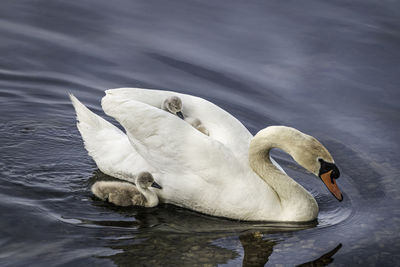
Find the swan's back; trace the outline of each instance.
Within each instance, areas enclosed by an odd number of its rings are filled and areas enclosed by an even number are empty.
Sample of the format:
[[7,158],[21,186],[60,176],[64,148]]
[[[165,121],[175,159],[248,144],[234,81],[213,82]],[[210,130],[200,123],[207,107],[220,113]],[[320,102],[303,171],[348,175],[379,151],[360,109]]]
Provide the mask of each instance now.
[[138,101],[159,108],[161,107],[164,100],[172,96],[177,96],[182,99],[183,107],[183,113],[188,116],[194,118],[199,118],[202,123],[209,133],[210,137],[220,142],[230,149],[235,156],[246,162],[247,158],[249,144],[252,137],[251,133],[247,130],[241,122],[224,110],[212,103],[204,99],[189,95],[168,91],[154,90],[134,88],[120,88],[118,89],[111,89],[106,91],[106,96],[103,97],[102,104],[106,99],[109,106],[110,106],[110,102],[115,101],[115,105],[118,105],[122,102],[132,100]]

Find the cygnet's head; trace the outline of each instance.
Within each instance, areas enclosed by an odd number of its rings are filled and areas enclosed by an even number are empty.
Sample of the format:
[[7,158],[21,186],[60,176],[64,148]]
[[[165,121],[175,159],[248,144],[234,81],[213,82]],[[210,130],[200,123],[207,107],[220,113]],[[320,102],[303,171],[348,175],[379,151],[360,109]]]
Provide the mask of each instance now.
[[184,119],[184,117],[182,113],[182,109],[183,107],[182,102],[180,98],[176,96],[171,96],[165,100],[164,105],[167,110],[168,111],[173,114],[175,114],[182,119]]
[[154,179],[151,173],[147,172],[142,172],[138,174],[135,180],[135,184],[139,187],[144,188],[152,187],[160,189],[162,189],[162,187],[154,181]]

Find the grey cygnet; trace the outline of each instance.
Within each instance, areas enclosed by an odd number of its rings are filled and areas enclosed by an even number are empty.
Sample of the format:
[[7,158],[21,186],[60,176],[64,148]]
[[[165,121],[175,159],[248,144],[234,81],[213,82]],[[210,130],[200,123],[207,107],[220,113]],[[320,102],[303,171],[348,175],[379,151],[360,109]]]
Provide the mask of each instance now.
[[179,97],[175,96],[172,96],[165,99],[162,104],[161,109],[176,115],[190,124],[195,128],[204,134],[208,136],[209,136],[209,132],[199,119],[195,118],[185,117],[182,112],[183,106],[182,101]]
[[111,181],[101,181],[97,182],[92,186],[91,190],[96,196],[104,201],[107,201],[114,204],[118,206],[131,206],[131,205],[147,207],[153,207],[158,205],[159,201],[157,194],[148,188],[153,187],[160,189],[162,189],[160,185],[155,182],[153,176],[148,172],[143,172],[136,175],[135,182],[136,186],[130,183],[125,182]]

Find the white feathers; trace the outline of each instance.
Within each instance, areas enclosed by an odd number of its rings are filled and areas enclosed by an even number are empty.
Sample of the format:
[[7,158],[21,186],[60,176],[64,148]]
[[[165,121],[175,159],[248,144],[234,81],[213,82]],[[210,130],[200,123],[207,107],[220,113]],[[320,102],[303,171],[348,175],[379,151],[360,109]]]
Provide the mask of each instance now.
[[101,171],[114,177],[129,180],[133,179],[133,174],[143,171],[148,171],[152,172],[152,167],[138,154],[135,151],[131,145],[127,136],[118,128],[92,112],[81,103],[77,98],[70,94],[70,97],[76,112],[77,118],[77,126],[82,136],[86,150],[96,163],[98,167]]

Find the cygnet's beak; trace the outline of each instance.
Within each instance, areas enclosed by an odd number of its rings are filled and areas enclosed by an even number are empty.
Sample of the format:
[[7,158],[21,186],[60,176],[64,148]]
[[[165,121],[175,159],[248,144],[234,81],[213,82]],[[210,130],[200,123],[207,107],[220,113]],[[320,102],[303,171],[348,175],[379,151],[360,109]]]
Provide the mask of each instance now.
[[154,181],[151,185],[151,187],[158,188],[158,189],[162,189],[162,187],[158,184],[155,182]]
[[319,175],[319,176],[326,186],[330,192],[334,195],[337,200],[342,201],[343,199],[342,193],[340,191],[336,183],[336,182],[335,178],[331,177],[333,170],[331,170],[329,171],[324,173]]
[[181,111],[177,112],[176,114],[179,118],[184,119],[184,117]]

